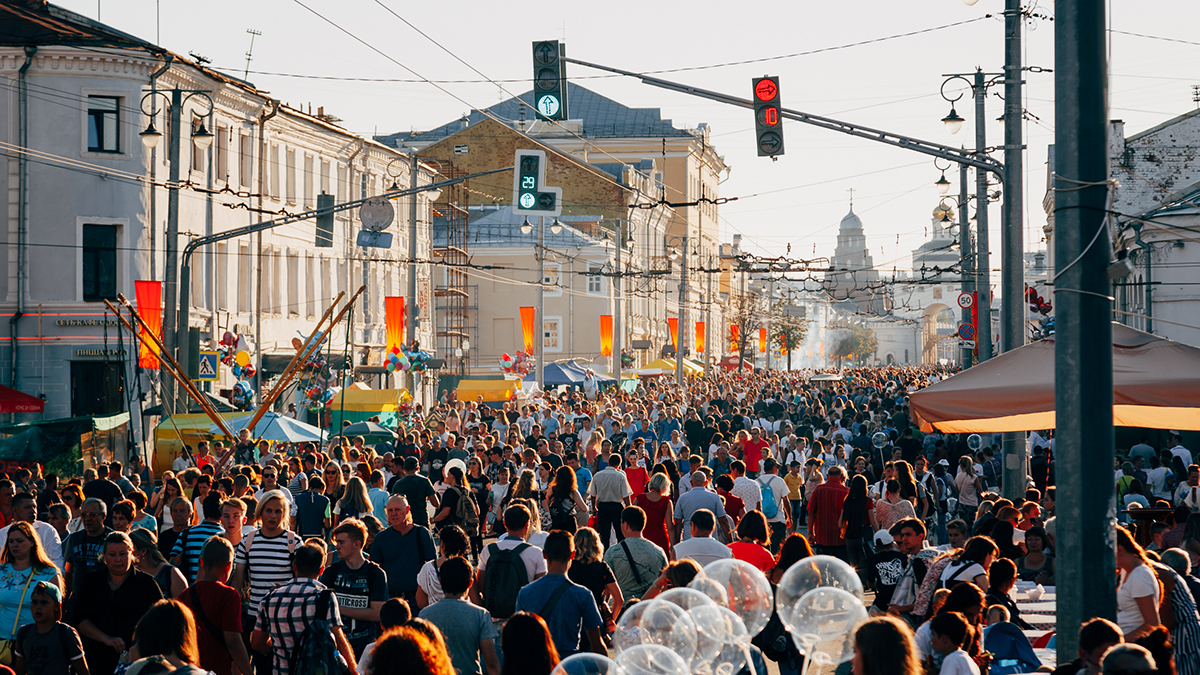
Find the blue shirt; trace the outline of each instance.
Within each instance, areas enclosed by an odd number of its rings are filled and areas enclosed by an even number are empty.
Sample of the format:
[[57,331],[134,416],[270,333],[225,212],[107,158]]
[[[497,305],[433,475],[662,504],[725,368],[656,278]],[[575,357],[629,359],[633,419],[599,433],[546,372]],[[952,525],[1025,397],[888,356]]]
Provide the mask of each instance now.
[[588,486],[592,480],[592,472],[584,466],[582,466],[575,472],[576,474],[578,489],[581,494],[586,494]]
[[570,584],[570,588],[562,595],[549,617],[541,617],[546,621],[556,648],[561,658],[577,653],[584,632],[603,626],[593,594],[586,588],[572,582],[564,574],[548,574],[522,588],[518,595],[515,610],[539,613],[562,584]]

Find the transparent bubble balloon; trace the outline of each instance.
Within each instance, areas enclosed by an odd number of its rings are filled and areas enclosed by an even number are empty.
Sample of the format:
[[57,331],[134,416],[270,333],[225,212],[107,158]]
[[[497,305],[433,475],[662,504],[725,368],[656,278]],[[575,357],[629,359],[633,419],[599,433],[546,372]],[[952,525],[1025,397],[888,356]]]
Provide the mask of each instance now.
[[706,576],[702,572],[693,579],[688,588],[695,590],[707,596],[717,605],[723,607],[728,607],[729,597],[728,593],[722,584],[713,579]]
[[604,656],[594,653],[586,652],[576,654],[563,659],[552,671],[551,675],[617,675],[618,669],[616,662]]
[[804,595],[791,613],[792,625],[789,630],[797,647],[806,654],[809,660],[821,665],[839,664],[851,659],[854,653],[852,634],[858,625],[867,619],[867,612],[861,599],[844,590],[830,587],[820,587],[810,591]]
[[685,610],[689,610],[695,607],[703,605],[717,606],[717,604],[714,600],[704,593],[695,589],[687,587],[679,587],[670,589],[658,595],[656,599],[678,605]]
[[729,612],[710,601],[706,604],[699,604],[687,610],[689,616],[697,628],[697,638],[696,649],[690,664],[694,672],[704,672],[721,651],[728,641],[731,628],[727,619],[723,612]]
[[736,559],[722,559],[710,563],[703,568],[702,575],[720,584],[726,593],[728,600],[725,606],[741,618],[752,635],[759,633],[769,620],[773,610],[774,600],[770,585],[762,571],[750,564]]
[[620,675],[690,675],[688,663],[680,656],[667,647],[656,644],[642,644],[633,646],[619,653],[615,660]]
[[879,431],[872,435],[872,443],[874,447],[882,449],[890,442],[890,436],[885,432]]
[[675,604],[657,599],[640,602],[624,613],[616,627],[613,637],[613,644],[618,653],[639,645],[652,644],[667,647],[686,661],[691,661],[695,654],[698,634],[696,626],[683,608]]
[[804,558],[793,564],[781,578],[776,591],[776,601],[781,621],[795,635],[792,615],[801,598],[814,589],[821,587],[837,588],[850,593],[861,600],[864,594],[862,582],[854,568],[847,563],[835,557],[822,555]]
[[741,618],[727,608],[721,607],[717,609],[722,617],[725,630],[724,638],[720,650],[706,665],[707,671],[715,675],[732,675],[741,671],[746,662],[747,649],[754,634],[748,632],[744,623]]
[[973,452],[977,451],[983,446],[983,438],[978,434],[970,434],[967,439],[967,447]]

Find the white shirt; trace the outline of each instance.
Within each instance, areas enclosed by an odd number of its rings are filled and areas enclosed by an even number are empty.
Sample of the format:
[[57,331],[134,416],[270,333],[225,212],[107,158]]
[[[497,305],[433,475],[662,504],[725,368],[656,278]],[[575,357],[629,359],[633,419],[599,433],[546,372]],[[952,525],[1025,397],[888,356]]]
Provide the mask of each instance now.
[[1147,476],[1148,487],[1152,495],[1164,499],[1169,499],[1169,494],[1166,488],[1166,478],[1168,471],[1165,466],[1156,468],[1146,469],[1145,472]]
[[980,671],[976,663],[962,649],[958,649],[944,657],[939,675],[980,675]]
[[699,564],[702,568],[709,563],[722,559],[732,558],[732,552],[728,547],[710,537],[695,537],[679,542],[674,548],[676,559],[681,560],[685,558],[690,558]]
[[[526,567],[527,581],[531,583],[537,577],[545,574],[547,570],[542,550],[531,541],[527,542],[517,537],[505,534],[499,537],[495,543],[500,550],[511,550],[523,543],[530,543],[529,547],[524,550],[520,556]],[[478,569],[480,573],[484,572],[489,555],[489,547],[485,546],[479,555],[479,562]]]
[[183,454],[174,460],[172,464],[172,470],[177,473],[184,471],[192,465]]
[[[760,485],[769,485],[773,493],[776,510],[776,516],[766,518],[769,523],[774,522],[781,523],[786,522],[789,505],[788,500],[789,490],[784,480],[775,474],[762,474],[754,481]],[[761,500],[761,487],[759,495]]]
[[1181,445],[1177,445],[1170,449],[1171,454],[1181,458],[1185,468],[1189,467],[1193,462],[1193,458],[1192,453],[1188,449]]
[[[30,523],[37,535],[48,558],[59,568],[60,572],[64,570],[64,558],[60,538],[54,527],[45,521],[35,521]],[[0,529],[0,545],[6,545],[8,532],[12,524]]]
[[740,476],[734,480],[733,488],[728,492],[742,499],[747,513],[755,509],[760,505],[761,499],[761,492],[758,484],[756,481],[745,476]]
[[1150,567],[1144,564],[1136,567],[1129,573],[1121,571],[1121,580],[1117,594],[1117,623],[1125,633],[1131,632],[1143,624],[1144,620],[1140,609],[1137,604],[1137,598],[1153,596],[1155,608],[1159,605],[1160,595],[1160,588],[1156,577]]

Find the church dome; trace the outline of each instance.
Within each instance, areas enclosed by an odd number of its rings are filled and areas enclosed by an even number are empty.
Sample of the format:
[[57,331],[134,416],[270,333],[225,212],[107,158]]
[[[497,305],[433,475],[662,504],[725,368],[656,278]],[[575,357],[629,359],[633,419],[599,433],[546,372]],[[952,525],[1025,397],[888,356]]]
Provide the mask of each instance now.
[[840,229],[844,230],[853,229],[861,230],[863,227],[861,219],[854,213],[851,206],[851,209],[845,217],[840,222]]

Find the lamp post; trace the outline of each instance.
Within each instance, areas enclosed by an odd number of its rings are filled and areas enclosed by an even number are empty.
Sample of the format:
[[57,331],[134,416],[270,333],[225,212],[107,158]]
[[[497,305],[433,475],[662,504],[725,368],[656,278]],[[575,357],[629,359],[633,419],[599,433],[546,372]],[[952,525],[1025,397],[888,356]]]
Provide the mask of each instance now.
[[[544,266],[546,248],[544,243],[545,225],[545,216],[538,216],[536,252],[538,259],[538,300],[534,324],[536,329],[535,352],[537,382],[538,388],[544,390],[544,342],[545,338],[544,315],[545,283],[545,270]],[[527,235],[532,232],[533,226],[526,217],[520,228],[522,233]],[[561,232],[562,224],[556,217],[550,227],[551,233],[556,235]],[[558,277],[561,284],[561,269]]]
[[673,241],[678,240],[681,247],[678,253],[681,269],[680,281],[679,285],[677,339],[675,358],[676,362],[675,379],[677,385],[682,391],[684,379],[683,356],[685,352],[685,339],[687,316],[686,312],[688,267],[688,239],[686,235],[681,237],[671,237],[668,241],[668,245]]
[[[168,352],[175,351],[177,360],[186,375],[189,369],[187,308],[182,313],[182,322],[177,315],[179,288],[178,265],[178,240],[179,194],[182,111],[183,105],[194,97],[207,102],[209,111],[201,116],[200,126],[192,133],[192,141],[202,150],[208,150],[215,136],[206,128],[203,119],[212,116],[214,109],[213,101],[206,90],[186,90],[175,87],[170,91],[168,160],[169,164],[168,215],[164,251],[165,255],[164,346]],[[155,90],[144,95],[141,104],[144,113],[147,100],[151,103],[148,128],[138,134],[146,148],[154,149],[162,139],[163,134],[155,128],[155,122],[158,112],[158,96],[168,97],[168,92]],[[174,412],[177,388],[171,383],[172,397],[163,399],[169,414]]]
[[[408,244],[407,295],[405,306],[405,341],[412,349],[416,341],[416,330],[419,311],[419,303],[417,293],[417,267],[418,249],[417,244],[418,222],[418,200],[415,193],[410,203]],[[439,165],[438,173],[441,174],[441,163],[434,158],[420,158],[414,151],[410,158],[410,188],[414,190],[418,187],[420,160],[433,161]],[[418,374],[410,370],[405,373],[406,386],[415,401]],[[396,180],[403,174],[392,174],[391,167],[399,158],[388,163],[386,173],[393,179],[388,191],[396,191],[400,189]],[[428,203],[433,204],[440,196],[442,190],[431,190],[428,195]]]
[[635,242],[631,232],[627,240],[623,235],[623,220],[617,220],[615,226],[615,240],[616,244],[615,263],[616,274],[613,275],[615,306],[613,332],[613,357],[612,373],[619,390],[621,383],[622,357],[624,344],[623,337],[623,305],[621,293],[622,268],[622,251],[627,245],[632,253]]

